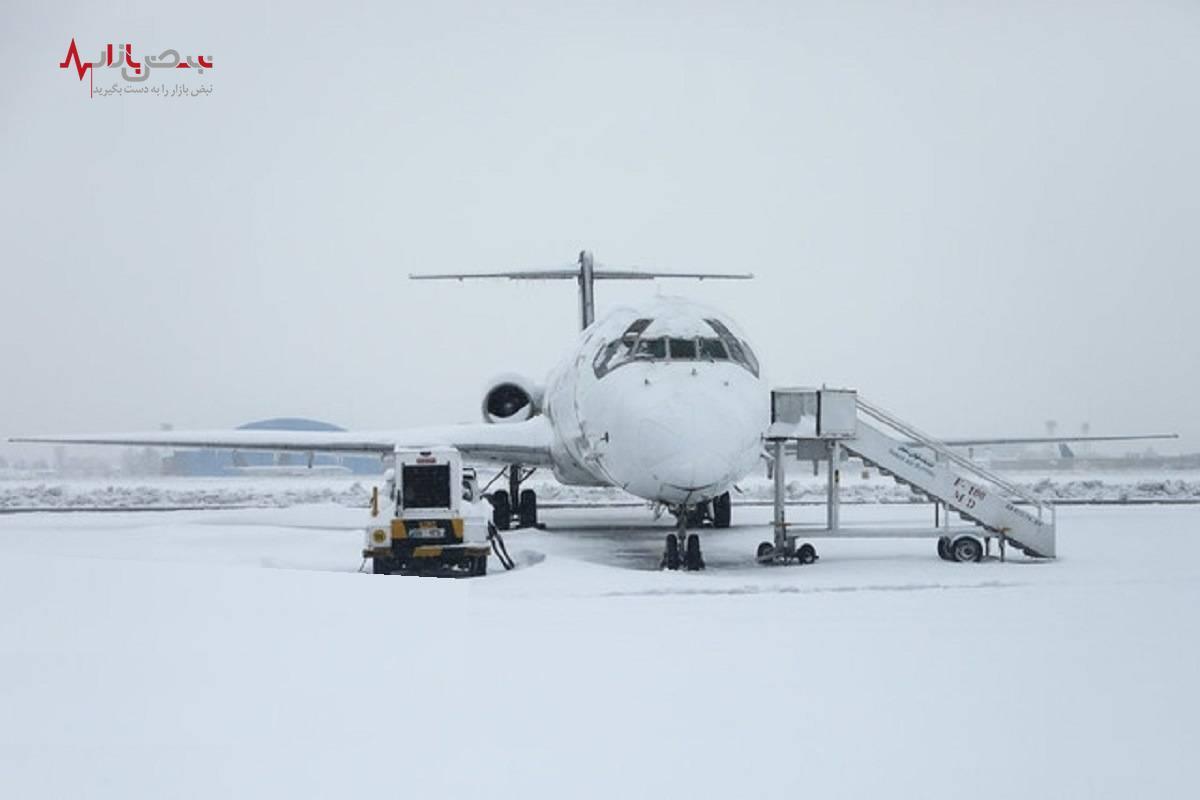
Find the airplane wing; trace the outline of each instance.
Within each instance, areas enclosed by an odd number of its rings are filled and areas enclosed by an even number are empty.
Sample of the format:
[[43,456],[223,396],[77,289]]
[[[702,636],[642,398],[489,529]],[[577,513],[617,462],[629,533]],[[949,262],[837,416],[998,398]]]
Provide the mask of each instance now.
[[479,463],[520,464],[531,466],[550,466],[551,435],[549,425],[542,416],[528,421],[511,424],[491,424],[479,423],[413,428],[394,431],[353,432],[349,431],[314,432],[304,431],[254,430],[164,431],[155,432],[17,437],[9,440],[16,443],[143,446],[206,449],[252,450],[352,454],[375,453],[384,455],[392,452],[395,447],[452,446],[460,450],[466,460]]
[[[941,444],[953,447],[1003,445],[1041,444],[1045,443],[1054,444],[1073,442],[1121,441],[1177,439],[1179,434],[1139,434],[1135,435],[1093,435],[998,438],[966,439],[947,439],[939,440]],[[908,444],[919,444],[914,441]]]

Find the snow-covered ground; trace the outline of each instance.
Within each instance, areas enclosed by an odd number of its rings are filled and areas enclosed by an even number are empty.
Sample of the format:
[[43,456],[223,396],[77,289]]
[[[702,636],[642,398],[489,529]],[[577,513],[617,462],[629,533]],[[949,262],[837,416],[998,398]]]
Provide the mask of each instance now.
[[[366,507],[372,485],[379,481],[369,476],[317,475],[306,477],[129,478],[0,480],[0,510],[29,509],[103,508],[288,507],[305,504],[332,503],[354,507]],[[1006,477],[1034,493],[1051,500],[1117,502],[1121,501],[1200,502],[1200,473],[1193,471],[1157,471],[1007,473]],[[865,474],[852,466],[843,469],[841,490],[844,503],[909,503],[917,500],[910,491],[872,469]],[[617,503],[639,505],[637,500],[615,488],[599,489],[563,486],[540,472],[531,482],[545,504]],[[793,502],[820,502],[825,498],[826,477],[813,475],[805,463],[790,467],[787,494]],[[773,495],[773,485],[763,475],[753,475],[741,482],[734,502],[768,502]]]
[[[368,796],[623,797],[1194,797],[1200,794],[1200,768],[1192,759],[1199,741],[1200,507],[1071,507],[1060,510],[1059,561],[951,564],[936,559],[929,541],[818,541],[822,560],[808,567],[759,567],[752,562],[753,546],[767,535],[767,509],[739,508],[736,528],[706,534],[706,573],[661,573],[654,569],[667,525],[641,509],[563,509],[545,513],[550,531],[511,532],[507,540],[520,568],[460,582],[358,574],[362,511],[328,503],[317,506],[201,512],[26,514],[0,517],[0,797],[364,797]],[[928,507],[887,505],[846,508],[847,521],[927,522]],[[792,519],[816,518],[820,509],[799,508]]]

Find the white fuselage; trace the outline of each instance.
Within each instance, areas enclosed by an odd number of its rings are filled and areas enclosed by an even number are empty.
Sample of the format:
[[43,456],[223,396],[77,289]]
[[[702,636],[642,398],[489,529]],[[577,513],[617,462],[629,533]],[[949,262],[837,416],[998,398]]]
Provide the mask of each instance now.
[[750,347],[728,318],[709,308],[681,300],[661,298],[644,307],[619,309],[585,329],[566,360],[551,373],[545,389],[544,410],[553,431],[553,460],[556,477],[565,484],[614,485],[642,498],[675,506],[699,503],[720,495],[755,468],[762,455],[762,437],[769,423],[769,390]]

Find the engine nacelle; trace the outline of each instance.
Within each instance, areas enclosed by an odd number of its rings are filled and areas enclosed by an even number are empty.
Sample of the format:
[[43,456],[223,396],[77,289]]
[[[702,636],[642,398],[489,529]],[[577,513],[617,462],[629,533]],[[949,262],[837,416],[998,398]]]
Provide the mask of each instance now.
[[537,384],[519,375],[504,375],[496,378],[489,384],[490,388],[485,393],[482,405],[482,414],[485,422],[496,424],[522,422],[530,419],[542,413],[544,388]]

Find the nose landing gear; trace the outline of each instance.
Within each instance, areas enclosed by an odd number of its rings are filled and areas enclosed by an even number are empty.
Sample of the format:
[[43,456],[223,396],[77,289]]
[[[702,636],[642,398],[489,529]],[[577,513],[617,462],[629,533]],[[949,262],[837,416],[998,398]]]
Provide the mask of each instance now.
[[[688,571],[696,571],[705,569],[705,563],[702,555],[699,536],[694,533],[687,533],[687,524],[691,512],[686,508],[675,509],[677,521],[676,533],[667,534],[664,551],[659,569],[677,570],[682,568]],[[684,544],[681,552],[680,542]]]

